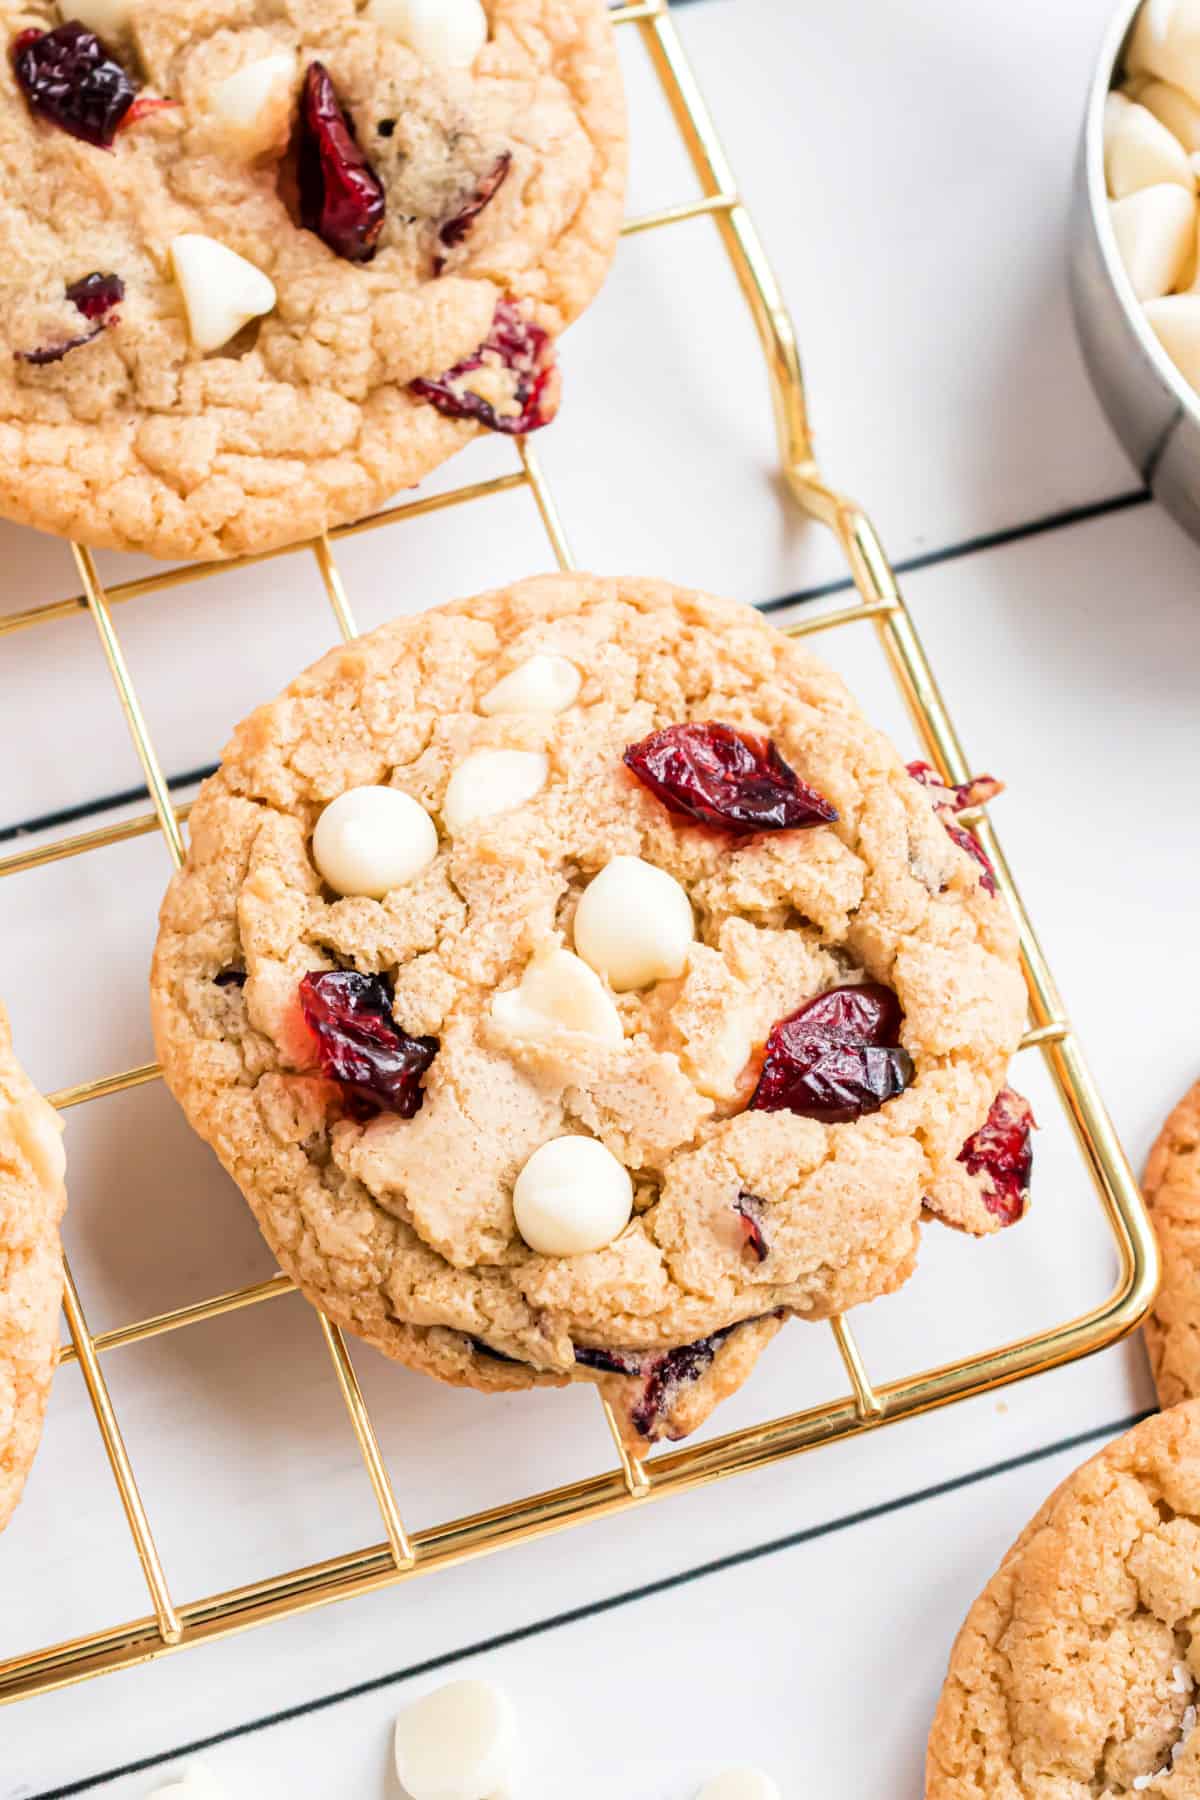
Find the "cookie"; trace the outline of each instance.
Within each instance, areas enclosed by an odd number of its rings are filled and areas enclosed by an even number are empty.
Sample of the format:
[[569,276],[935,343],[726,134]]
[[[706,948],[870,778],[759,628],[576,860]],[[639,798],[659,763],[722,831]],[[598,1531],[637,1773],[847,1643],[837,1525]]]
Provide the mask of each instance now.
[[929,1742],[926,1800],[1111,1800],[1136,1793],[1158,1800],[1191,1800],[1200,1790],[1200,1731],[1196,1730],[1200,1643],[1193,1628],[1200,1605],[1200,1403],[1191,1402],[1144,1421],[1069,1477],[1026,1529],[974,1606],[955,1644]]
[[551,418],[559,395],[553,339],[589,303],[610,264],[623,212],[625,109],[611,25],[601,0],[449,0],[441,13],[399,0],[81,0],[79,13],[102,24],[98,39],[65,3],[0,4],[8,51],[2,60],[0,271],[0,509],[14,519],[93,544],[169,557],[213,558],[277,547],[366,514],[440,464],[482,430],[530,431]]
[[37,1448],[57,1355],[59,1311],[63,1278],[58,1226],[65,1206],[65,1161],[59,1116],[38,1093],[15,1060],[7,1016],[0,1006],[0,1530],[12,1517]]
[[1143,1186],[1163,1261],[1162,1283],[1155,1306],[1145,1325],[1145,1336],[1160,1401],[1164,1407],[1200,1395],[1200,1086],[1194,1086],[1169,1115],[1147,1162]]
[[188,858],[166,894],[151,981],[156,1042],[170,1089],[244,1192],[281,1264],[316,1305],[387,1353],[448,1380],[493,1389],[586,1378],[608,1392],[634,1446],[689,1429],[743,1376],[788,1313],[819,1320],[899,1286],[914,1267],[922,1208],[987,1118],[1022,1028],[1024,1001],[1013,920],[884,737],[865,723],[839,677],[748,608],[655,581],[547,576],[398,621],[329,654],[239,728],[191,812]]

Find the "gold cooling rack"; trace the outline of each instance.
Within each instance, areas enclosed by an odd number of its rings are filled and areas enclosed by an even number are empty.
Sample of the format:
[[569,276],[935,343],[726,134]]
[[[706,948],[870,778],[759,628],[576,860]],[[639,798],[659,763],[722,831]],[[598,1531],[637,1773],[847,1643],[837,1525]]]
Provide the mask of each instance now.
[[[1135,1327],[1151,1304],[1158,1275],[1154,1243],[1135,1182],[1096,1090],[986,816],[969,820],[996,867],[1003,895],[1019,920],[1031,1022],[1022,1047],[1038,1046],[1049,1066],[1115,1241],[1120,1275],[1111,1297],[1088,1314],[1008,1345],[891,1382],[873,1382],[844,1319],[831,1322],[852,1391],[823,1405],[656,1457],[643,1470],[618,1447],[618,1465],[564,1486],[409,1534],[340,1330],[318,1318],[383,1520],[384,1540],[361,1549],[185,1603],[173,1597],[103,1373],[107,1353],[291,1291],[284,1276],[93,1335],[68,1269],[64,1305],[71,1340],[60,1359],[79,1363],[144,1574],[152,1610],[145,1617],[0,1662],[0,1701],[22,1698],[432,1570],[771,1462],[990,1389],[1099,1349]],[[784,473],[797,502],[835,534],[848,560],[859,597],[851,605],[814,614],[786,628],[797,636],[872,622],[927,751],[951,783],[968,779],[967,762],[883,549],[863,511],[824,482],[814,459],[794,332],[783,300],[663,0],[614,7],[613,22],[639,31],[703,188],[702,197],[628,222],[624,232],[637,233],[711,213],[751,310],[767,361]],[[113,604],[207,577],[203,565],[171,569],[104,590],[88,550],[72,547],[83,592],[0,620],[0,633],[31,627],[85,610],[93,619],[153,802],[154,812],[16,853],[0,862],[4,877],[160,829],[177,864],[187,806],[174,807],[113,625]],[[518,441],[520,468],[508,475],[404,503],[282,554],[314,555],[340,632],[349,639],[356,630],[331,541],[519,487],[530,490],[559,565],[573,566],[567,539],[535,453]],[[158,1077],[152,1064],[106,1076],[50,1096],[59,1108],[94,1102]]]

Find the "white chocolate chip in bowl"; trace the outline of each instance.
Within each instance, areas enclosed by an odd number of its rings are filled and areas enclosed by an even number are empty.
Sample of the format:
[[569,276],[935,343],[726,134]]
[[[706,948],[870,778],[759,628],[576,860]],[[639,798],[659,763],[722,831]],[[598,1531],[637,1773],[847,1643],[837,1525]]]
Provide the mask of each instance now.
[[1194,195],[1173,183],[1160,183],[1110,202],[1109,211],[1118,249],[1137,297],[1144,301],[1161,297],[1172,290],[1194,247],[1196,235],[1196,207]]
[[424,63],[444,67],[468,67],[473,61],[488,39],[488,20],[479,0],[369,0],[365,16],[382,31],[406,44]]
[[1105,173],[1109,192],[1116,200],[1159,183],[1175,183],[1191,193],[1195,191],[1195,177],[1183,145],[1155,115],[1139,103],[1114,104],[1120,97],[1111,94],[1106,103],[1104,131]]
[[1181,90],[1162,80],[1151,80],[1141,85],[1136,97],[1139,104],[1148,110],[1167,128],[1190,154],[1200,150],[1200,106]]
[[573,1032],[616,1047],[624,1042],[623,1024],[614,1002],[596,972],[579,957],[558,946],[539,951],[527,965],[518,986],[495,995],[490,1012],[494,1026],[507,1037],[536,1039],[557,1031]]
[[479,820],[516,809],[535,797],[544,787],[549,775],[549,760],[543,752],[496,748],[472,752],[456,767],[449,780],[441,809],[443,821],[448,831],[455,835]]
[[235,149],[249,157],[272,147],[286,130],[289,122],[291,90],[296,77],[297,63],[295,52],[289,49],[251,61],[216,83],[208,91],[207,102],[214,119]]
[[1200,393],[1200,293],[1183,293],[1170,295],[1147,302],[1145,308],[1146,317],[1167,354],[1188,383]]
[[697,1795],[695,1800],[781,1800],[779,1788],[772,1778],[755,1768],[736,1768],[724,1772],[706,1782]]
[[518,1232],[531,1249],[545,1256],[573,1256],[603,1249],[620,1234],[631,1219],[634,1186],[628,1171],[598,1139],[573,1135],[556,1138],[540,1146],[526,1161],[513,1188],[513,1209]]
[[1148,73],[1183,90],[1200,103],[1200,0],[1146,0],[1137,16],[1125,60],[1130,73]]
[[694,914],[686,892],[672,876],[637,857],[616,856],[594,877],[578,900],[573,931],[576,952],[620,994],[682,975],[695,934]]
[[312,838],[313,859],[324,881],[339,894],[380,898],[411,880],[432,862],[438,853],[438,834],[432,819],[421,803],[399,789],[383,786],[365,786],[345,791],[326,806],[318,819]]
[[510,1792],[519,1772],[520,1748],[516,1714],[504,1690],[489,1681],[465,1680],[449,1683],[409,1705],[397,1718],[394,1736],[394,1759],[397,1776],[409,1800],[498,1800]]
[[276,289],[268,276],[228,246],[202,233],[183,233],[171,240],[170,251],[175,277],[183,297],[192,343],[201,352],[215,351],[230,341],[251,319],[271,312],[276,304]]
[[518,665],[496,683],[480,701],[480,710],[487,715],[527,712],[557,714],[571,705],[577,697],[581,686],[580,672],[574,663],[561,655],[539,652]]
[[65,22],[76,21],[110,44],[126,32],[131,23],[135,0],[58,0],[59,17]]

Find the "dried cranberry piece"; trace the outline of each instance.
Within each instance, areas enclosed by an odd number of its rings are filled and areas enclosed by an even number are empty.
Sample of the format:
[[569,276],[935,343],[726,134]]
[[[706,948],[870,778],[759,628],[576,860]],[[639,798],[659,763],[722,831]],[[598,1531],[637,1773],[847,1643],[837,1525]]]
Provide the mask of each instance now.
[[176,107],[181,103],[166,97],[145,97],[139,96],[123,118],[119,129],[126,130],[138,123],[141,119],[162,110]]
[[92,342],[103,333],[104,328],[103,324],[98,324],[88,331],[58,343],[44,346],[28,351],[18,351],[14,353],[16,359],[24,363],[35,366],[43,366],[61,361],[70,351]]
[[136,95],[132,79],[97,36],[78,21],[68,21],[45,33],[32,29],[20,33],[13,44],[13,70],[31,109],[74,136],[97,147],[109,148]]
[[644,1384],[641,1393],[630,1409],[630,1419],[640,1436],[653,1440],[663,1420],[668,1416],[681,1388],[699,1379],[710,1368],[719,1347],[737,1326],[733,1325],[695,1342],[665,1351],[633,1351],[594,1349],[582,1346],[575,1346],[575,1360],[584,1366],[641,1380]]
[[978,863],[981,869],[980,883],[990,895],[995,896],[997,890],[994,870],[986,853],[975,835],[955,822],[954,815],[969,808],[985,804],[1003,791],[1004,784],[990,775],[982,775],[966,783],[948,785],[932,766],[922,760],[907,764],[908,774],[917,782],[931,791],[935,811],[951,839]]
[[640,1375],[647,1363],[662,1353],[616,1350],[576,1345],[574,1351],[576,1362],[583,1366],[624,1376]]
[[66,296],[92,325],[92,329],[58,343],[15,353],[17,360],[36,366],[42,366],[59,361],[70,351],[94,341],[108,325],[117,323],[115,315],[110,317],[111,310],[124,296],[124,283],[117,274],[95,272],[67,286]]
[[440,1041],[433,1037],[410,1037],[394,1023],[388,986],[380,976],[342,970],[308,973],[300,984],[300,1006],[306,1022],[317,1037],[321,1071],[340,1086],[349,1115],[362,1121],[385,1109],[409,1119],[420,1109],[424,1098],[420,1081],[434,1060]]
[[120,276],[111,272],[106,273],[95,271],[66,286],[66,298],[72,302],[85,318],[92,321],[102,319],[124,298],[125,286]]
[[330,75],[323,64],[315,60],[307,69],[301,93],[297,132],[297,176],[301,225],[315,233],[336,254],[355,263],[373,259],[384,220],[386,201],[382,184],[357,143],[353,120],[340,104]]
[[1032,1163],[1032,1132],[1037,1125],[1030,1103],[1011,1088],[1004,1087],[995,1098],[984,1123],[965,1144],[957,1160],[966,1166],[968,1173],[981,1178],[981,1197],[985,1206],[1004,1225],[1014,1224],[1022,1217],[1028,1205]]
[[837,810],[793,771],[779,753],[772,739],[755,736],[714,721],[672,725],[625,749],[623,761],[671,812],[716,828],[744,835],[771,830],[808,828],[838,820]]
[[[475,220],[494,197],[509,173],[513,160],[511,151],[505,150],[498,158],[493,167],[481,181],[468,201],[440,226],[438,240],[445,249],[452,249],[464,240]],[[435,257],[435,272],[440,274],[445,258]]]
[[760,1263],[765,1261],[769,1253],[769,1247],[763,1225],[763,1217],[767,1203],[760,1197],[742,1189],[734,1203],[734,1211],[738,1215],[743,1235],[743,1249],[747,1258],[753,1257]]
[[495,1361],[518,1366],[525,1366],[520,1359],[512,1356],[493,1347],[480,1338],[469,1335],[468,1340],[474,1350],[479,1354]]
[[669,1415],[681,1388],[700,1379],[712,1365],[719,1347],[736,1327],[728,1327],[697,1342],[670,1350],[659,1358],[647,1376],[644,1393],[631,1412],[632,1423],[641,1436],[653,1438],[659,1425]]
[[911,1056],[898,1042],[902,1013],[896,994],[879,984],[865,984],[829,989],[774,1026],[767,1039],[763,1069],[749,1108],[753,1110],[787,1110],[827,1123],[848,1122],[875,1111],[910,1085],[915,1072]]
[[[498,302],[489,335],[474,353],[441,375],[412,382],[409,390],[451,418],[474,418],[491,429],[508,434],[522,435],[549,424],[558,410],[561,382],[553,342],[545,331],[526,318],[516,302],[505,298]],[[511,395],[502,407],[473,390],[468,377],[480,369],[506,372],[511,382]]]

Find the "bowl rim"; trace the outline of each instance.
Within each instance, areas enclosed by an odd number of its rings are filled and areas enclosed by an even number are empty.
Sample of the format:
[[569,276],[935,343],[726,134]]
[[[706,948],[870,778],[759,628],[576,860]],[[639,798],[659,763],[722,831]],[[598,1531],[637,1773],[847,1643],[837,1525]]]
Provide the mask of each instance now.
[[1185,413],[1200,426],[1200,396],[1175,366],[1146,319],[1142,303],[1134,291],[1119,252],[1111,220],[1104,167],[1103,136],[1105,102],[1113,87],[1117,66],[1133,25],[1147,0],[1123,0],[1107,27],[1089,92],[1083,133],[1083,163],[1088,204],[1106,273],[1135,336],[1151,367]]

